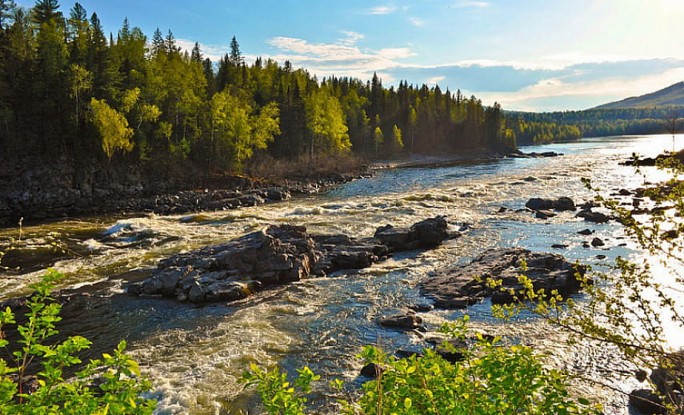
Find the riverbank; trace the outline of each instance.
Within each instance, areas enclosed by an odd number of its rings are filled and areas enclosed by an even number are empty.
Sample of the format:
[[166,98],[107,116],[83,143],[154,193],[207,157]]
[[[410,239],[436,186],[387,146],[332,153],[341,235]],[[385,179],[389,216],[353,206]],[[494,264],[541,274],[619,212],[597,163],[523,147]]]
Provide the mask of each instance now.
[[47,162],[25,159],[14,164],[4,163],[0,169],[0,227],[13,227],[19,224],[36,223],[52,220],[104,214],[134,214],[151,213],[162,215],[227,210],[285,200],[297,195],[309,195],[358,178],[371,176],[372,172],[366,164],[357,159],[349,159],[345,162],[320,160],[306,161],[298,160],[289,169],[281,162],[253,166],[247,175],[212,174],[186,166],[189,171],[183,174],[173,173],[167,175],[155,174],[125,165],[110,164],[105,166],[79,166],[72,160],[59,160]]
[[39,161],[26,159],[12,164],[4,162],[0,168],[0,227],[13,227],[19,224],[36,223],[51,220],[106,214],[134,214],[151,213],[162,215],[228,210],[285,200],[298,195],[311,195],[359,178],[371,176],[375,170],[389,169],[446,167],[486,162],[503,158],[549,157],[559,155],[553,152],[541,153],[524,153],[518,150],[510,153],[495,153],[484,149],[459,155],[440,156],[412,155],[404,159],[368,163],[358,158],[336,157],[282,161],[266,159],[247,167],[246,175],[212,174],[186,166],[166,170],[164,176],[134,168],[126,164],[110,164],[103,166],[80,166],[72,160]]
[[374,170],[391,169],[426,168],[433,168],[450,167],[462,165],[484,163],[505,158],[535,158],[554,157],[562,155],[553,151],[545,152],[534,152],[526,153],[520,150],[517,150],[506,153],[499,153],[481,150],[472,152],[462,155],[438,156],[433,156],[413,154],[407,158],[400,160],[377,161],[371,165]]

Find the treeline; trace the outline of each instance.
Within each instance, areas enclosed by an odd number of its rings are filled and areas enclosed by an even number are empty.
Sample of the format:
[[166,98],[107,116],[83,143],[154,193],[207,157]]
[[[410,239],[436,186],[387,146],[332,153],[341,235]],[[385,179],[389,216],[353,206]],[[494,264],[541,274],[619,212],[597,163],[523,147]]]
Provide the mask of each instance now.
[[511,123],[518,144],[523,145],[544,144],[556,141],[565,141],[576,140],[582,137],[582,132],[578,126],[567,124],[562,124],[552,121],[532,121],[526,120],[522,117],[516,118],[508,116],[514,120]]
[[[537,113],[507,112],[507,117],[511,119],[517,119],[517,127],[524,125],[533,126],[528,130],[534,133],[532,141],[540,143],[548,141],[550,135],[554,141],[583,137],[595,137],[617,135],[642,135],[670,133],[674,125],[675,131],[679,129],[680,120],[684,115],[684,108],[677,106],[668,106],[664,107],[611,109],[592,109],[580,111],[572,111]],[[528,143],[526,134],[518,133],[518,144],[524,144]]]
[[165,36],[158,29],[150,39],[126,20],[116,35],[106,35],[96,13],[90,14],[77,2],[65,17],[57,0],[38,0],[32,9],[19,8],[10,0],[0,0],[0,145],[6,158],[21,154],[69,157],[79,163],[105,162],[138,163],[158,169],[190,162],[213,170],[238,171],[255,156],[283,159],[354,153],[369,158],[391,158],[407,153],[458,153],[486,149],[498,151],[515,147],[515,135],[506,125],[500,105],[485,107],[478,99],[424,85],[420,87],[401,82],[398,87],[385,88],[377,75],[369,82],[348,78],[318,79],[302,69],[259,58],[252,64],[247,64],[234,37],[229,52],[216,63],[203,56],[199,43],[190,51],[181,50],[170,30]]

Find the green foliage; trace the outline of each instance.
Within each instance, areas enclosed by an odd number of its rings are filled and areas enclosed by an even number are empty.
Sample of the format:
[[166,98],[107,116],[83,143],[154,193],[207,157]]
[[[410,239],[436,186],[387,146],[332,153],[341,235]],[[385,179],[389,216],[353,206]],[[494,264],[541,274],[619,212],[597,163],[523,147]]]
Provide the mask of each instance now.
[[384,142],[384,135],[380,127],[379,126],[375,128],[373,135],[373,140],[375,148],[375,152],[377,156],[378,152],[378,151],[380,147]]
[[404,143],[402,137],[402,132],[400,128],[396,125],[394,125],[392,131],[394,154],[395,157],[397,157],[398,153],[402,151],[404,147]]
[[306,101],[305,105],[307,120],[307,127],[311,135],[310,150],[311,156],[316,152],[320,152],[324,154],[332,154],[343,153],[351,149],[351,144],[348,134],[348,130],[339,100],[335,97],[330,95],[326,88],[321,88],[310,95]]
[[[55,325],[60,321],[61,306],[49,295],[56,281],[62,277],[57,271],[49,270],[41,280],[30,287],[36,291],[28,300],[27,322],[16,327],[19,337],[18,348],[12,352],[10,360],[0,359],[0,415],[21,414],[122,414],[151,414],[157,402],[141,397],[151,386],[149,381],[141,376],[137,363],[124,353],[126,344],[123,340],[111,354],[103,354],[102,359],[94,360],[83,366],[78,353],[89,348],[92,342],[80,336],[72,336],[59,343],[49,344],[48,339],[59,333]],[[10,345],[3,335],[2,329],[17,323],[11,308],[0,312],[0,351],[7,351]],[[66,379],[64,373],[67,368],[82,366],[73,378]]]
[[[397,359],[372,346],[364,347],[358,357],[366,364],[373,364],[380,369],[377,379],[365,383],[360,397],[353,402],[339,401],[342,413],[371,415],[390,414],[404,415],[457,414],[597,414],[599,410],[584,399],[573,399],[567,389],[568,378],[560,372],[544,368],[540,357],[528,347],[519,345],[503,346],[498,344],[498,339],[489,342],[479,337],[471,347],[457,348],[446,342],[442,345],[445,349],[463,354],[463,361],[451,363],[432,350],[426,350],[422,356],[416,355],[407,358]],[[304,414],[306,399],[304,395],[310,390],[310,381],[318,379],[305,367],[293,388],[278,368],[268,372],[252,364],[251,371],[243,374],[243,381],[248,385],[255,385],[268,414]],[[453,338],[465,339],[467,318],[452,324],[445,325],[441,331]],[[332,386],[338,390],[342,387],[341,381],[333,381]]]
[[670,122],[680,120],[684,111],[684,106],[656,106],[650,105],[646,108],[594,109],[579,111],[571,111],[540,113],[527,113],[513,112],[507,114],[507,118],[518,121],[511,124],[518,135],[518,144],[544,143],[552,140],[560,140],[573,139],[581,137],[594,137],[616,135],[631,135],[660,134],[668,132],[672,129]]
[[105,100],[98,100],[92,97],[91,102],[91,121],[100,135],[102,149],[110,161],[116,151],[128,152],[132,150],[134,145],[131,141],[134,132],[128,125],[127,119],[120,113],[109,106]]
[[291,415],[303,415],[307,399],[305,395],[311,392],[311,383],[320,379],[320,376],[316,375],[307,367],[298,370],[298,376],[292,385],[287,379],[287,374],[280,371],[277,367],[271,371],[264,370],[255,364],[250,364],[250,371],[244,372],[240,381],[247,386],[256,386],[257,391],[262,398],[265,408],[270,414]]
[[269,104],[256,113],[249,104],[227,91],[223,91],[214,95],[211,101],[211,112],[210,110],[212,140],[217,152],[231,165],[236,169],[240,170],[245,161],[250,158],[255,150],[266,148],[269,142],[273,141],[275,135],[280,132],[278,123],[279,111],[277,105],[273,103]]

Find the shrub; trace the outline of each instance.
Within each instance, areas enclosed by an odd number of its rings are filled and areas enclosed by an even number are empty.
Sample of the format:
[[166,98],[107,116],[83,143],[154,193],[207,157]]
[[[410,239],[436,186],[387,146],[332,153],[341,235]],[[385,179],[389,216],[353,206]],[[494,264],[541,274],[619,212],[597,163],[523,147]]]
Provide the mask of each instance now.
[[[57,344],[48,344],[48,339],[57,334],[56,324],[60,321],[61,306],[50,295],[55,283],[63,275],[50,269],[41,280],[30,287],[36,291],[27,301],[27,322],[16,327],[19,337],[15,350],[10,352],[10,345],[1,329],[16,324],[15,315],[9,307],[0,313],[0,351],[7,351],[11,357],[7,360],[0,358],[0,415],[19,414],[93,414],[102,415],[117,414],[136,415],[151,414],[157,403],[141,396],[151,388],[150,382],[140,374],[137,362],[125,354],[126,341],[121,341],[112,354],[103,354],[101,358],[83,365],[78,353],[90,347],[91,342],[80,336],[72,336]],[[65,378],[65,369],[73,367],[78,370],[73,378]]]
[[[573,398],[567,390],[567,377],[561,372],[545,368],[539,356],[529,347],[520,345],[502,346],[497,338],[490,342],[480,336],[472,346],[457,348],[447,341],[441,347],[451,352],[463,354],[463,361],[450,362],[433,350],[426,350],[424,354],[398,359],[375,347],[366,346],[358,357],[366,364],[376,364],[377,378],[363,384],[361,396],[353,402],[339,401],[342,413],[372,415],[390,414],[403,415],[455,414],[595,414],[599,411],[586,400]],[[305,413],[306,394],[311,390],[310,381],[317,379],[308,368],[302,369],[293,387],[278,368],[268,371],[252,365],[251,370],[243,375],[242,382],[255,386],[268,414],[301,415]],[[463,321],[446,325],[440,331],[464,340],[467,318]],[[341,382],[333,381],[334,386],[341,387]]]

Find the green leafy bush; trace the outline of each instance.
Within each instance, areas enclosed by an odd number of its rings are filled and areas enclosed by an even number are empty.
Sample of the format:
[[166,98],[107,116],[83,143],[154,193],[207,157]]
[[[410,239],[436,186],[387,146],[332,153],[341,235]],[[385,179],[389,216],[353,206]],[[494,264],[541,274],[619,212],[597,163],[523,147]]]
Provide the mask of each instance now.
[[[366,346],[359,356],[365,364],[374,364],[378,374],[377,378],[364,384],[361,396],[352,402],[339,401],[341,412],[350,415],[360,414],[369,415],[393,414],[400,415],[457,414],[595,414],[600,412],[586,400],[573,398],[567,389],[567,377],[561,372],[545,368],[539,356],[529,347],[519,345],[505,346],[499,344],[499,339],[488,341],[479,336],[471,347],[456,347],[446,341],[441,347],[451,352],[463,354],[463,361],[449,362],[434,350],[426,350],[424,354],[398,359],[373,346]],[[301,415],[305,413],[306,395],[311,389],[310,381],[318,379],[308,368],[301,370],[293,387],[278,367],[270,371],[252,365],[251,370],[243,375],[243,383],[255,386],[268,414]],[[464,339],[467,318],[460,322],[446,325],[440,330],[452,337]],[[341,387],[341,381],[333,381],[333,386]]]
[[[0,351],[10,356],[7,360],[0,358],[0,415],[21,414],[93,414],[102,415],[117,414],[136,415],[151,414],[156,405],[154,401],[141,396],[151,388],[150,382],[141,376],[137,362],[125,354],[126,341],[121,341],[112,354],[103,354],[101,359],[93,360],[83,366],[78,354],[90,347],[91,342],[82,336],[72,336],[59,343],[48,345],[48,339],[59,333],[55,326],[60,320],[61,307],[50,295],[55,283],[63,275],[50,269],[40,281],[30,287],[36,291],[27,301],[28,310],[26,323],[16,326],[19,337],[18,344],[12,352],[2,330],[6,326],[16,324],[15,316],[10,308],[0,312]],[[73,378],[65,378],[64,370],[71,367],[79,369]]]

